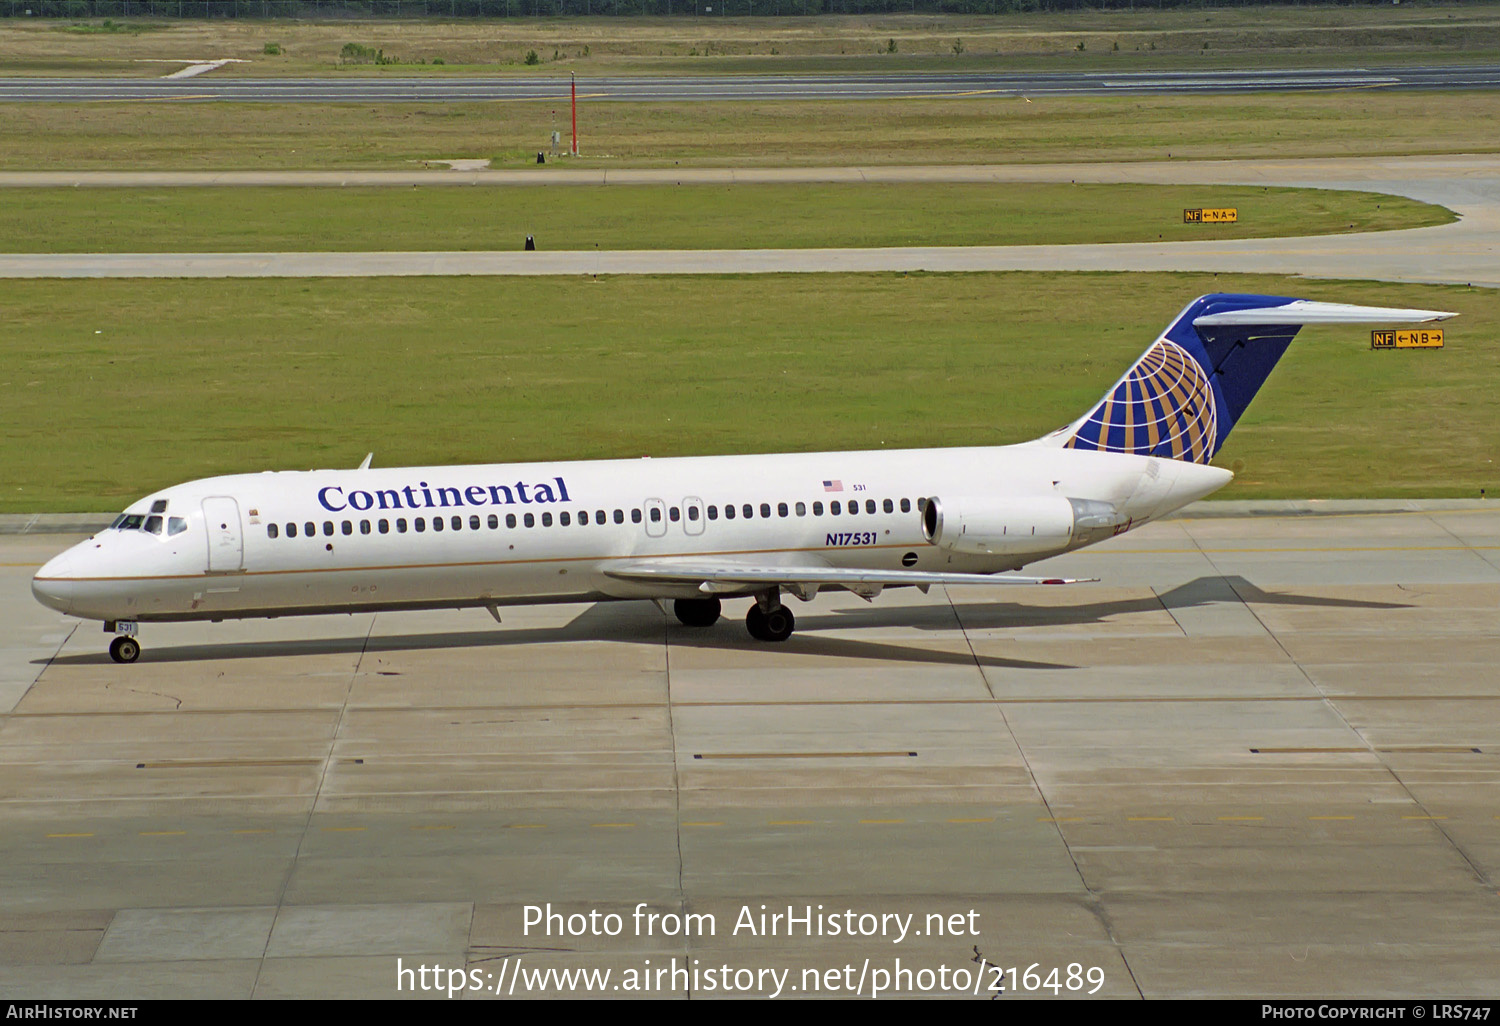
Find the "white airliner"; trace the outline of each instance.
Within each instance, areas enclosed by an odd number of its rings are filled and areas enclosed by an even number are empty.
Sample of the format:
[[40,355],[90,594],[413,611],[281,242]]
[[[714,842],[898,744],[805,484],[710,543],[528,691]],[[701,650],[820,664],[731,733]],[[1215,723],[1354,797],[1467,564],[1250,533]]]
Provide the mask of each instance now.
[[621,599],[674,600],[674,614],[688,627],[706,627],[719,620],[722,597],[751,597],[747,629],[759,641],[785,641],[795,627],[781,593],[806,601],[821,589],[844,589],[870,600],[888,586],[1072,583],[1005,573],[1138,527],[1213,492],[1232,479],[1231,472],[1208,464],[1301,325],[1312,323],[1409,323],[1454,316],[1436,311],[1363,307],[1268,296],[1213,294],[1193,301],[1087,414],[1039,440],[1010,446],[381,469],[270,472],[202,479],[153,493],[128,508],[108,529],[52,559],[34,576],[33,593],[44,605],[73,616],[104,621],[116,662],[136,660],[138,623],[465,607],[485,607],[498,622],[500,605]]

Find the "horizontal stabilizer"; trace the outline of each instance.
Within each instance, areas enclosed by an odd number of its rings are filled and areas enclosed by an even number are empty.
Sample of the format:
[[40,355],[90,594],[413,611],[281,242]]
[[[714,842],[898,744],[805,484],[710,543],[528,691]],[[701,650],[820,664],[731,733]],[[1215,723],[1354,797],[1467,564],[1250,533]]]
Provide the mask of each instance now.
[[1302,300],[1297,300],[1281,305],[1239,309],[1207,314],[1194,318],[1192,322],[1195,327],[1231,325],[1297,325],[1351,323],[1416,323],[1447,319],[1457,315],[1451,312],[1411,309],[1375,307]]

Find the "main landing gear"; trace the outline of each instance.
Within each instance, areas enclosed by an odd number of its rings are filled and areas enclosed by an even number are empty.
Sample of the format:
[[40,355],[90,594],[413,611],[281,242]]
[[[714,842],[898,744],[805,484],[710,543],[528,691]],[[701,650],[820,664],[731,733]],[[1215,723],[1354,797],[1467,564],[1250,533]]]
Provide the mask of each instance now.
[[709,627],[716,623],[721,615],[721,601],[716,597],[702,599],[678,599],[674,601],[673,610],[680,622],[689,627]]
[[137,623],[122,621],[109,621],[104,624],[104,631],[117,634],[109,646],[110,657],[117,663],[133,663],[138,659],[141,649],[135,637],[137,630]]
[[759,598],[749,609],[746,619],[747,630],[755,640],[770,642],[779,642],[787,640],[793,633],[795,626],[795,619],[791,611],[779,602],[779,593],[773,592]]
[[[749,609],[746,619],[747,630],[755,640],[770,642],[786,641],[795,629],[795,619],[791,611],[779,601],[779,591],[772,591],[759,596]],[[721,601],[716,597],[700,599],[676,599],[673,604],[673,611],[680,622],[689,627],[702,628],[710,627],[718,621],[722,612]]]

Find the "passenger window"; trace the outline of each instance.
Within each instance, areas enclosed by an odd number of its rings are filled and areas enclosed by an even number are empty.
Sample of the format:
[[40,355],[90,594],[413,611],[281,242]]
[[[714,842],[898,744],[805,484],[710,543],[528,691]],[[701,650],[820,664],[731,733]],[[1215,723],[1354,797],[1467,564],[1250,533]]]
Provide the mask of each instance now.
[[877,511],[877,506],[875,500],[871,499],[867,499],[865,502],[865,507],[866,513],[874,515]]
[[286,526],[286,536],[289,538],[293,538],[297,537],[297,525],[293,522],[289,522]]
[[541,521],[543,527],[548,527],[552,526],[553,518],[550,511],[542,512]]
[[735,519],[736,513],[735,507],[731,504],[727,504],[724,508],[724,516],[726,520],[731,520]]
[[499,525],[499,517],[495,514],[489,514],[487,520],[487,527],[492,530],[498,529]]
[[623,510],[618,508],[614,510],[613,517],[615,524],[623,524],[624,520]]
[[698,507],[695,506],[691,507],[687,507],[687,516],[690,521],[696,521],[700,519],[700,511]]
[[640,524],[642,520],[641,510],[637,508],[633,508],[631,511],[631,517],[632,523]]
[[371,533],[371,522],[368,520],[360,520],[360,533],[363,535],[367,535]]
[[822,501],[815,501],[812,505],[813,516],[822,516],[824,512]]
[[771,514],[771,506],[767,503],[760,503],[760,514],[762,518],[770,518]]
[[894,512],[894,507],[892,499],[884,499],[882,505],[883,511],[888,514]]
[[570,513],[567,511],[561,511],[558,515],[558,522],[560,526],[570,526]]
[[717,520],[718,512],[716,505],[709,505],[706,512],[708,520],[712,521]]
[[347,536],[353,534],[353,526],[351,522],[347,520],[344,520],[341,525],[342,533]]
[[752,505],[747,503],[748,504],[743,504],[741,511],[744,519],[753,519],[753,509]]
[[452,530],[461,530],[463,526],[463,518],[457,515],[453,515],[450,522]]
[[911,508],[911,504],[909,498],[902,498],[900,501],[900,508],[901,512],[906,513],[910,512]]
[[[267,533],[269,538],[274,539],[278,538],[279,534],[278,524],[272,523],[267,525]],[[178,518],[173,518],[173,525],[175,529],[175,524]],[[179,533],[174,530],[173,533]]]
[[314,522],[306,522],[304,525],[304,532],[307,537],[314,537],[316,534],[316,526]]
[[578,514],[578,523],[583,526],[587,526],[589,523],[589,512],[586,510],[580,510]]
[[919,497],[916,501],[916,507],[919,512],[924,512],[926,507],[927,501],[926,497]]
[[789,514],[789,509],[787,503],[783,502],[778,503],[777,510],[779,516],[783,518],[787,517]]
[[604,525],[606,522],[606,515],[605,511],[601,509],[596,511],[595,516],[595,523],[599,525]]
[[848,503],[847,510],[847,515],[857,515],[859,511],[858,500],[852,500]]
[[506,514],[506,519],[505,521],[507,528],[514,529],[517,525],[517,521],[516,514]]
[[378,522],[378,530],[380,534],[385,534],[389,533],[390,524],[387,519],[380,519]]
[[526,528],[531,528],[535,526],[535,516],[531,513],[525,513],[523,519],[523,523]]
[[405,518],[397,518],[395,522],[397,533],[406,533],[408,529],[408,525]]
[[833,515],[840,515],[842,512],[842,503],[836,500],[831,502],[830,507],[830,513]]
[[444,531],[445,525],[441,516],[432,518],[432,527],[433,531],[438,532]]
[[481,526],[481,521],[479,515],[471,515],[469,519],[469,527],[473,530],[479,530]]
[[795,511],[797,516],[801,517],[806,515],[806,505],[802,502],[797,502],[795,505]]
[[326,536],[332,536],[334,533],[334,525],[332,521],[325,521],[323,524],[323,534]]
[[413,526],[416,533],[424,533],[426,530],[426,525],[425,518],[421,517],[416,517],[413,522]]
[[661,521],[661,510],[657,506],[650,509],[649,514],[651,522],[656,523]]
[[680,518],[680,513],[678,507],[670,507],[669,512],[669,517],[672,522],[678,522]]

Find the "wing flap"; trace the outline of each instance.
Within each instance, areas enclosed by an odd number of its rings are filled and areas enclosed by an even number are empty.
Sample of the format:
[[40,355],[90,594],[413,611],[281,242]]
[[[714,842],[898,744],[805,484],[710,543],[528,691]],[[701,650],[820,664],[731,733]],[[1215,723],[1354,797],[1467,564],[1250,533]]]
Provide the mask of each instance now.
[[1066,584],[1095,579],[1072,579],[1053,577],[1024,577],[1011,574],[998,575],[892,570],[851,569],[821,566],[765,565],[704,561],[636,560],[602,569],[607,576],[627,581],[694,585],[707,592],[718,590],[717,586],[773,585],[780,586],[841,586],[850,588],[910,585],[960,585],[977,584],[1012,585]]

